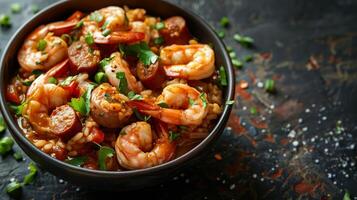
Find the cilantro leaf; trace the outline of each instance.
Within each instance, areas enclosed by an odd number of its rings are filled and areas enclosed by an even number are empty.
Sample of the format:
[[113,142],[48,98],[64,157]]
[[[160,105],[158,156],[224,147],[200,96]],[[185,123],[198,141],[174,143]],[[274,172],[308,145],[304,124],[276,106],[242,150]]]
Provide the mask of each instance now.
[[135,93],[136,92],[130,91],[128,94],[128,98],[131,100],[141,100],[144,98],[140,95]]
[[112,148],[104,146],[101,146],[99,151],[98,152],[98,160],[99,168],[100,170],[104,170],[108,169],[106,167],[106,160],[109,156],[110,158],[114,156],[115,152]]
[[151,51],[147,43],[143,42],[140,42],[140,43],[132,45],[120,45],[120,51],[126,55],[134,56],[138,57],[141,62],[145,65],[150,65],[156,63],[156,62],[159,58],[156,54]]
[[128,85],[126,77],[124,72],[118,72],[117,71],[116,76],[119,80],[120,81],[119,84],[118,88],[120,92],[120,93],[125,94],[129,93],[128,92]]
[[77,98],[72,98],[70,103],[69,104],[74,110],[78,112],[82,115],[86,115],[86,111],[85,100],[82,95],[81,97]]
[[203,107],[206,108],[207,107],[207,103],[206,94],[205,93],[201,93],[200,96],[200,98],[203,102]]
[[11,110],[12,108],[12,110],[17,116],[21,116],[25,105],[28,103],[24,102],[19,105],[15,105],[11,104],[9,106]]
[[173,131],[169,131],[169,136],[170,142],[172,142],[180,137],[180,133],[175,132]]

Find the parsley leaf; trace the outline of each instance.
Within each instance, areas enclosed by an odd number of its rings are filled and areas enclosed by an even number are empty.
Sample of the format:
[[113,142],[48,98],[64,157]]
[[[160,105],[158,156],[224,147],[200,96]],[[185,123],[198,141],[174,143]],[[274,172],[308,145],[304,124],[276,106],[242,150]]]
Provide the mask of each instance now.
[[114,156],[115,152],[112,148],[104,146],[101,146],[99,151],[98,152],[98,160],[99,168],[100,170],[104,170],[108,169],[106,167],[106,160],[109,156],[110,158]]
[[135,93],[136,92],[130,91],[128,94],[128,98],[131,100],[141,100],[144,98],[140,95]]
[[134,56],[138,57],[141,62],[145,65],[150,65],[156,63],[159,58],[156,54],[151,51],[147,43],[143,42],[140,42],[140,43],[132,45],[120,45],[120,51],[126,55]]
[[13,147],[14,143],[13,139],[9,137],[4,137],[0,139],[0,155],[4,155],[11,151],[12,147]]
[[163,108],[169,108],[169,105],[168,104],[164,102],[161,102],[157,104],[159,106]]
[[89,45],[90,45],[94,44],[94,40],[93,36],[89,31],[85,36],[85,42]]
[[16,193],[17,193],[17,191],[21,190],[22,186],[22,184],[16,181],[11,181],[6,187],[6,189],[5,189],[8,194],[13,195]]
[[144,115],[146,116],[142,116],[137,109],[138,108],[133,108],[133,111],[137,119],[139,119],[141,121],[147,121],[151,118],[150,114],[149,116]]
[[6,129],[6,125],[4,120],[0,115],[0,133],[4,131]]
[[172,142],[180,137],[180,133],[175,132],[173,131],[169,131],[169,136],[170,142]]
[[99,62],[101,63],[99,63],[102,68],[103,68],[111,63],[109,62],[115,58],[113,57],[106,57],[108,58],[104,58],[104,59]]
[[207,103],[206,94],[205,93],[201,93],[200,96],[200,98],[203,102],[203,107],[206,108],[207,107]]
[[12,108],[12,110],[17,116],[21,116],[25,105],[28,103],[24,102],[19,105],[15,105],[11,104],[9,106],[11,110]]
[[82,115],[85,116],[86,114],[86,110],[85,101],[82,95],[81,97],[77,98],[72,98],[70,103],[69,104],[74,110],[78,112]]

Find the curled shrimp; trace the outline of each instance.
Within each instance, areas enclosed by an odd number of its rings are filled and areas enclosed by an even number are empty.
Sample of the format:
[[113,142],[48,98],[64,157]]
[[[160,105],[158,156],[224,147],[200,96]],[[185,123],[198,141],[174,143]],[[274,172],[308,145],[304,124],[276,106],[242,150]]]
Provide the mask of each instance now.
[[116,76],[118,72],[123,72],[125,73],[125,77],[127,81],[128,85],[128,89],[137,93],[141,92],[143,89],[141,82],[137,81],[135,77],[131,72],[128,63],[124,60],[119,52],[116,52],[111,55],[111,60],[108,65],[104,66],[104,70],[109,80],[109,81],[113,86],[118,87],[120,82],[120,81]]
[[130,100],[124,95],[119,93],[116,88],[107,83],[103,83],[95,89],[92,93],[90,106],[91,110],[91,115],[94,120],[101,125],[105,127],[112,128],[117,128],[121,126],[128,121],[133,112],[132,109],[125,103]]
[[177,77],[190,80],[198,80],[210,77],[214,72],[215,67],[214,65],[215,61],[215,57],[214,52],[210,46],[201,44],[196,44],[194,45],[173,45],[163,48],[160,53],[160,57],[161,63],[165,70],[167,76],[173,77]]
[[[107,44],[130,43],[140,41],[145,38],[145,34],[140,32],[131,32],[125,12],[122,8],[113,6],[108,6],[110,7],[103,8],[92,13],[84,19],[84,27],[81,32],[85,35],[89,33],[93,34],[94,42],[98,44]],[[106,30],[107,34],[104,34]]]
[[71,96],[71,92],[55,84],[48,83],[49,78],[53,77],[57,77],[62,75],[67,71],[68,63],[68,59],[67,59],[54,67],[44,74],[40,75],[32,84],[29,89],[27,95],[27,102],[23,110],[23,115],[27,117],[32,126],[37,133],[44,134],[52,134],[51,125],[51,120],[49,115],[52,110],[57,107],[66,104]]
[[[21,68],[28,72],[35,70],[47,70],[54,66],[65,59],[68,55],[67,50],[68,47],[65,41],[59,37],[63,34],[71,31],[75,27],[83,13],[77,11],[69,18],[65,21],[56,22],[41,26],[34,30],[26,39],[19,51],[17,58]],[[42,47],[38,46],[42,45]]]
[[208,104],[207,99],[205,93],[201,93],[194,88],[185,84],[171,84],[164,88],[162,94],[156,99],[156,104],[163,103],[167,104],[170,108],[164,108],[157,105],[141,101],[133,101],[129,102],[129,106],[137,108],[141,112],[147,114],[164,122],[169,124],[182,125],[200,125],[206,116],[208,112]]
[[157,131],[158,139],[154,140],[154,133],[150,125],[146,122],[137,122],[123,128],[120,135],[119,135],[115,144],[115,148],[117,156],[118,161],[121,166],[127,169],[140,169],[152,167],[166,162],[172,159],[175,153],[176,145],[174,142],[170,142],[168,134],[166,128],[162,124],[158,124]]
[[132,28],[131,31],[132,32],[144,33],[145,35],[144,39],[142,40],[145,41],[147,43],[149,43],[151,37],[150,33],[151,35],[150,27],[145,24],[144,22],[140,21],[135,21],[130,23]]

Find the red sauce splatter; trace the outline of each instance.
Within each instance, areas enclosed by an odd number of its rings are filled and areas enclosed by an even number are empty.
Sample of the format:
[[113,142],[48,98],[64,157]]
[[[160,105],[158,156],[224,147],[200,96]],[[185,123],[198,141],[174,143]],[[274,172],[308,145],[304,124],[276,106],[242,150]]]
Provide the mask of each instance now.
[[265,60],[271,60],[272,56],[272,53],[270,52],[264,52],[259,54],[262,59]]
[[246,101],[252,100],[252,95],[244,89],[241,88],[239,82],[237,85],[236,83],[235,89],[235,93],[238,94],[236,95],[242,97],[244,100],[248,100]]
[[254,119],[254,118],[250,120],[251,124],[255,127],[259,129],[264,129],[268,128],[268,124],[266,122],[258,120],[259,119]]
[[281,168],[279,168],[276,172],[271,175],[272,180],[273,179],[277,179],[282,176],[283,172],[283,169]]
[[246,129],[242,126],[241,126],[240,122],[240,118],[234,114],[232,113],[230,116],[228,123],[228,127],[229,125],[233,130],[234,133],[240,136],[243,136],[247,138],[251,143],[255,148],[257,144],[257,142],[251,136],[247,134]]
[[298,183],[294,186],[294,191],[300,194],[308,193],[309,194],[313,193],[316,189],[320,187],[320,183],[316,184],[313,184],[307,183],[303,181],[302,181]]
[[264,139],[266,141],[271,143],[275,143],[275,139],[273,134],[270,133],[266,135]]

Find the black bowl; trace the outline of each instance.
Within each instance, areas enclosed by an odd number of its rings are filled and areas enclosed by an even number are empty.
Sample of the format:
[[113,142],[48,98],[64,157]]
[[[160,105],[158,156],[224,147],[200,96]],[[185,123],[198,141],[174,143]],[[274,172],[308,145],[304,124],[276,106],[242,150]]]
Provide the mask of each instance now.
[[57,176],[69,181],[82,185],[98,189],[131,190],[153,185],[163,181],[173,173],[205,154],[211,145],[222,133],[231,112],[232,106],[226,105],[216,125],[207,137],[199,144],[194,148],[185,154],[171,161],[161,165],[146,169],[127,171],[121,171],[115,172],[91,170],[70,165],[54,158],[42,152],[23,136],[22,132],[10,111],[5,98],[6,85],[10,79],[18,71],[17,52],[27,35],[31,33],[35,28],[42,24],[64,19],[72,13],[77,10],[88,12],[108,6],[112,5],[121,6],[127,5],[132,8],[139,7],[146,9],[149,14],[165,18],[170,16],[179,15],[184,17],[188,23],[189,29],[193,35],[203,42],[212,44],[216,54],[216,66],[224,66],[227,73],[228,85],[224,90],[224,102],[233,99],[234,91],[234,72],[229,57],[226,52],[224,45],[207,23],[203,21],[200,17],[188,10],[164,1],[140,0],[123,0],[119,1],[105,0],[64,0],[56,3],[44,9],[21,27],[11,39],[4,51],[1,61],[0,81],[1,89],[1,110],[13,137],[26,154],[38,164],[45,169]]

